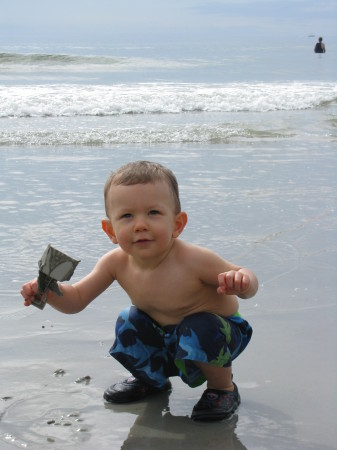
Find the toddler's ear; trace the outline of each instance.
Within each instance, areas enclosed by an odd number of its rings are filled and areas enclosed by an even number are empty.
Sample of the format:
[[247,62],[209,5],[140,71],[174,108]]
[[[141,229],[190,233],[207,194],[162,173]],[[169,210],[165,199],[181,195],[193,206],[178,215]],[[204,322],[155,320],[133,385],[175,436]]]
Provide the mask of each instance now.
[[109,238],[114,244],[118,244],[118,242],[111,223],[109,219],[102,219],[102,228]]
[[173,238],[177,238],[182,232],[184,229],[186,225],[188,220],[187,215],[186,213],[182,211],[183,212],[178,213],[175,218],[175,228],[172,234]]

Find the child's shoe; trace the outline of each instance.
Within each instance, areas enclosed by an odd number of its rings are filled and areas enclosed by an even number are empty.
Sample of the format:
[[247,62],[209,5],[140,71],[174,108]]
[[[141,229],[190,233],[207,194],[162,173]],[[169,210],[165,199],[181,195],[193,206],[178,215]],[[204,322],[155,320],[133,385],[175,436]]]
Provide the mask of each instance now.
[[131,377],[119,383],[112,385],[104,391],[103,397],[107,402],[116,403],[125,403],[140,400],[152,394],[169,390],[173,387],[168,379],[166,383],[162,388],[157,388],[145,383],[142,381],[134,377]]
[[238,407],[240,403],[240,396],[236,384],[234,383],[234,391],[230,391],[211,389],[206,389],[197,404],[194,406],[191,417],[193,420],[210,421],[222,420],[231,416]]

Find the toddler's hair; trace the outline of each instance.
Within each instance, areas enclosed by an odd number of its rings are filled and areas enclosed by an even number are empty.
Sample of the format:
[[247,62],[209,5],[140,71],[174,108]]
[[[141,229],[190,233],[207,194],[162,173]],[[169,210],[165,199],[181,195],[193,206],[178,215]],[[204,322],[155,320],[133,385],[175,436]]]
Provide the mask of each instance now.
[[111,173],[105,184],[104,190],[105,210],[107,215],[107,199],[110,188],[113,185],[122,185],[126,186],[131,185],[153,183],[157,181],[163,181],[167,182],[173,195],[175,206],[175,214],[179,213],[181,210],[181,205],[179,195],[179,191],[177,179],[171,170],[158,163],[147,161],[136,161],[125,164],[116,171]]

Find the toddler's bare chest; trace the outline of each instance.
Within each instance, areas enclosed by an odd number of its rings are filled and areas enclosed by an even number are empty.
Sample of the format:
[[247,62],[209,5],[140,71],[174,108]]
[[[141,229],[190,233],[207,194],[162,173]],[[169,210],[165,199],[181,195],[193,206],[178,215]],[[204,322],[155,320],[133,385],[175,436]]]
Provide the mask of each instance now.
[[167,305],[170,303],[178,304],[196,296],[203,289],[203,285],[197,277],[176,271],[161,271],[145,272],[139,273],[131,271],[119,280],[120,284],[134,302],[139,303],[146,303],[151,302],[161,303]]

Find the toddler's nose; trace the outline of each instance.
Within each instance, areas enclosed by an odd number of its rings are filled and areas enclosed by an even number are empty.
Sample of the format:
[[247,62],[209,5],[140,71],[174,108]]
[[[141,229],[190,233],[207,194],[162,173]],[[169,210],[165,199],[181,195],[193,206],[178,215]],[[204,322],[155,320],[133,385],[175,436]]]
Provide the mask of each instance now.
[[134,227],[135,231],[143,231],[147,229],[148,227],[146,219],[143,217],[137,217],[135,222],[135,226]]

